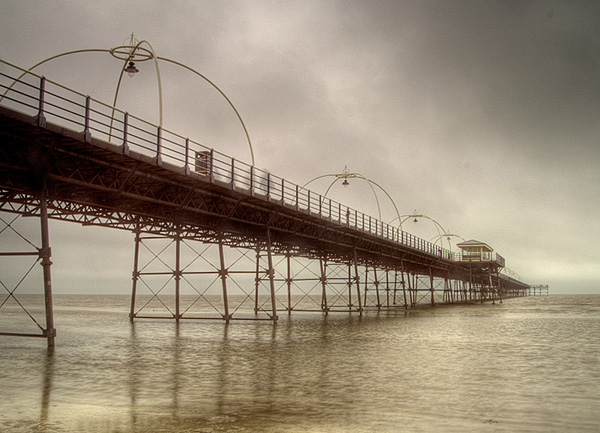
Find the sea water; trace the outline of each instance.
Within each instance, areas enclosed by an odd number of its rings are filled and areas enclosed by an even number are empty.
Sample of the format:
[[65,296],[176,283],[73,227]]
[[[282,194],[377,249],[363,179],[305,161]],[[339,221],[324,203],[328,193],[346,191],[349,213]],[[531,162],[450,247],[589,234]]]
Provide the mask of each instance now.
[[44,339],[0,337],[0,432],[477,432],[600,432],[600,295],[554,295],[512,299],[499,303],[444,306],[362,314],[280,313],[279,323],[239,321],[228,324],[218,321],[139,320],[129,323],[127,296],[56,296],[54,300],[57,335],[55,350],[48,350]]

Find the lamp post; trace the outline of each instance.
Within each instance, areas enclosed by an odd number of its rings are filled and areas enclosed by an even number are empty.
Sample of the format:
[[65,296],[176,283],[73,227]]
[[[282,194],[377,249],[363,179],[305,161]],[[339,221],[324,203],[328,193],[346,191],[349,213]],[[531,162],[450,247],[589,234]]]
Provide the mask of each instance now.
[[342,184],[345,188],[350,185],[348,179],[359,179],[367,182],[375,198],[377,206],[379,220],[382,220],[381,208],[379,198],[375,188],[376,187],[382,191],[388,198],[392,204],[398,216],[397,218],[400,219],[400,214],[396,205],[393,199],[387,191],[383,187],[360,173],[350,172],[346,165],[343,171],[339,173],[326,174],[315,177],[304,184],[301,188],[305,189],[309,184],[317,180],[328,177],[334,177],[334,180],[331,182],[323,196],[326,197],[329,192],[335,183],[342,180]]
[[465,240],[462,236],[456,234],[448,233],[442,233],[435,236],[429,241],[434,244],[435,244],[439,241],[441,245],[445,237],[448,243],[449,249],[451,251],[452,251],[452,247],[450,242],[450,238],[452,237],[456,237],[462,240],[462,241],[466,241]]
[[428,220],[432,222],[438,233],[430,242],[433,242],[434,239],[440,240],[446,237],[451,250],[450,242],[448,237],[455,236],[461,237],[460,236],[452,234],[445,230],[441,224],[434,219],[424,214],[420,213],[416,210],[410,214],[398,216],[388,223],[391,224],[398,220],[400,230],[403,230],[403,224],[408,220],[413,218],[413,223],[418,223],[420,217]]
[[83,49],[70,51],[54,55],[43,60],[37,63],[21,74],[6,90],[0,97],[0,102],[4,98],[8,91],[26,74],[32,71],[36,68],[52,60],[62,57],[74,54],[95,52],[108,53],[115,58],[124,62],[123,67],[121,70],[114,95],[113,107],[116,107],[120,87],[123,75],[126,72],[131,78],[140,72],[135,63],[139,63],[153,59],[156,71],[159,103],[159,126],[163,127],[163,109],[162,86],[159,64],[159,60],[177,65],[195,74],[207,82],[221,94],[233,110],[241,124],[245,134],[249,147],[252,166],[255,166],[254,153],[250,137],[245,124],[237,109],[231,101],[226,95],[217,85],[202,74],[194,69],[178,61],[163,57],[157,55],[152,45],[146,40],[138,41],[132,33],[130,39],[122,45],[109,49]]

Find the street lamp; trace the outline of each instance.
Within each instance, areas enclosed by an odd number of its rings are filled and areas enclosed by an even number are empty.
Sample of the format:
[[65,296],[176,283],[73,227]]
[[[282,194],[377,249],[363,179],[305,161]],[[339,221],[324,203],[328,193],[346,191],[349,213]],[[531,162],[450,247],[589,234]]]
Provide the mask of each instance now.
[[399,224],[399,227],[402,231],[403,225],[409,219],[413,218],[413,223],[419,223],[419,218],[423,218],[428,220],[432,222],[436,229],[439,234],[433,239],[440,237],[445,237],[449,233],[444,229],[442,225],[434,219],[424,214],[418,213],[416,208],[412,214],[398,216],[388,223],[391,224],[397,220]]
[[400,214],[394,201],[388,192],[378,184],[370,179],[359,173],[350,172],[346,165],[341,173],[336,173],[321,175],[314,178],[305,183],[302,187],[304,189],[311,183],[319,179],[327,177],[333,177],[335,178],[328,187],[323,197],[325,198],[335,183],[343,178],[342,185],[346,188],[349,184],[348,179],[351,178],[361,179],[367,182],[373,193],[377,204],[379,220],[382,220],[381,210],[379,198],[377,193],[375,187],[383,191],[391,202],[398,216],[397,218],[400,219]]
[[127,72],[129,77],[132,77],[140,71],[136,68],[134,61],[130,61],[128,66],[123,70],[126,72]]
[[462,240],[462,241],[466,241],[465,240],[462,236],[456,234],[450,233],[443,233],[436,236],[435,236],[429,241],[434,244],[436,244],[439,240],[441,245],[444,238],[445,238],[448,243],[449,249],[451,252],[452,250],[452,246],[450,241],[451,237],[456,237]]
[[8,91],[25,75],[48,61],[72,54],[94,52],[110,53],[114,58],[124,61],[116,88],[113,103],[115,109],[117,101],[123,73],[127,73],[131,77],[140,72],[134,62],[143,62],[149,60],[153,60],[155,65],[157,79],[159,106],[159,126],[163,127],[163,117],[162,86],[158,61],[168,62],[184,68],[202,78],[220,93],[228,103],[235,113],[243,128],[250,149],[251,161],[253,167],[255,165],[254,154],[249,134],[241,116],[235,106],[222,90],[213,82],[196,70],[182,63],[165,57],[157,56],[154,49],[150,43],[146,40],[138,41],[132,33],[130,39],[122,45],[109,49],[83,49],[65,52],[47,58],[34,65],[20,75],[6,90],[0,97],[0,101],[4,98]]

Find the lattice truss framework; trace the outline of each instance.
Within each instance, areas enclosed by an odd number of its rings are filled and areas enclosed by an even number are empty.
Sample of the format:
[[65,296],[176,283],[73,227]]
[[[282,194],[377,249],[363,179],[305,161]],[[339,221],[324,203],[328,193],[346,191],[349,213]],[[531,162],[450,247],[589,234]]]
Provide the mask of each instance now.
[[47,337],[48,329],[45,316],[44,293],[40,289],[43,277],[41,264],[44,257],[39,238],[35,239],[29,234],[39,232],[39,218],[28,218],[24,215],[0,212],[0,334],[20,336]]
[[361,312],[368,309],[385,310],[443,303],[466,302],[502,299],[500,288],[483,284],[480,279],[473,278],[473,282],[412,273],[405,269],[380,268],[367,264],[359,264],[350,260],[343,262],[326,257],[304,256],[291,251],[272,253],[270,265],[267,243],[253,246],[226,246],[222,240],[202,241],[139,234],[136,238],[136,258],[133,274],[134,286],[130,316],[132,320],[138,318],[211,319],[233,320],[238,319],[275,320],[282,313],[317,311],[326,314],[333,312]]

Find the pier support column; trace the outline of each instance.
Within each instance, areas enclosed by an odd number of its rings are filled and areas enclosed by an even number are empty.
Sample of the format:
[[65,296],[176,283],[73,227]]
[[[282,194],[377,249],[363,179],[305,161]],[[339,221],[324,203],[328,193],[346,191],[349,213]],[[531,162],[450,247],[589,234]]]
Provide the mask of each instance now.
[[255,295],[254,301],[255,299],[254,311],[256,315],[258,314],[259,306],[259,287],[261,278],[260,273],[260,257],[261,259],[260,250],[260,246],[256,246],[256,257],[255,280],[255,292],[254,297]]
[[501,280],[499,275],[500,271],[497,269],[496,270],[496,278],[498,290],[499,300],[500,303],[503,303],[503,289],[501,284]]
[[53,347],[55,343],[56,330],[54,325],[53,310],[53,303],[51,277],[51,251],[49,239],[48,213],[47,210],[47,191],[45,182],[44,181],[40,202],[41,239],[42,245],[40,250],[41,264],[43,268],[44,289],[44,293],[46,320],[46,328],[43,333],[47,340],[48,347]]
[[174,273],[175,283],[175,318],[178,323],[181,317],[180,310],[180,282],[182,274],[181,267],[181,234],[178,229],[175,240],[176,253],[175,262],[175,269]]
[[495,289],[496,289],[494,285],[492,275],[492,271],[490,271],[488,277],[491,294],[492,305],[493,304],[495,304]]
[[286,253],[287,273],[286,284],[287,288],[288,308],[287,307],[288,313],[288,315],[291,315],[292,310],[291,289],[292,282],[291,271],[291,254],[289,251]]
[[360,285],[360,279],[358,269],[358,264],[356,248],[355,246],[353,250],[354,273],[354,277],[356,285],[358,303],[358,307],[359,313],[362,317],[362,315],[363,310],[361,302]]
[[229,309],[227,287],[227,280],[228,270],[225,266],[225,260],[224,255],[222,235],[219,235],[218,244],[219,250],[220,266],[219,275],[221,279],[222,283],[222,290],[224,313],[223,318],[228,324],[231,318],[229,313]]
[[137,287],[137,283],[139,279],[139,250],[141,239],[141,233],[138,227],[135,232],[134,259],[134,268],[132,274],[132,292],[131,299],[130,312],[129,317],[131,322],[133,322],[135,317],[135,308]]
[[329,311],[327,300],[327,293],[326,289],[327,283],[327,259],[319,259],[320,265],[320,270],[321,276],[320,278],[322,286],[322,290],[321,309],[327,316]]
[[406,310],[408,307],[406,292],[406,283],[404,275],[404,271],[403,260],[401,263],[401,283],[403,292],[404,306]]
[[431,303],[431,306],[435,306],[434,287],[434,279],[431,267],[429,268],[430,284]]
[[273,266],[272,253],[271,232],[269,228],[267,228],[267,244],[268,266],[268,271],[270,286],[271,303],[272,311],[272,319],[274,323],[277,323],[278,319],[276,308],[275,287],[274,278],[275,272]]
[[374,265],[373,267],[374,279],[374,283],[376,292],[377,306],[378,310],[382,309],[381,308],[381,304],[379,288],[379,282],[378,278],[377,269]]
[[410,305],[412,307],[414,307],[415,303],[413,289],[413,285],[411,281],[411,276],[409,272],[407,270],[406,275],[408,283],[408,289]]
[[[385,272],[386,284],[386,307],[389,308],[390,306],[390,293],[389,276],[389,272],[390,270],[386,268]],[[394,279],[394,301],[395,299],[395,277]]]

